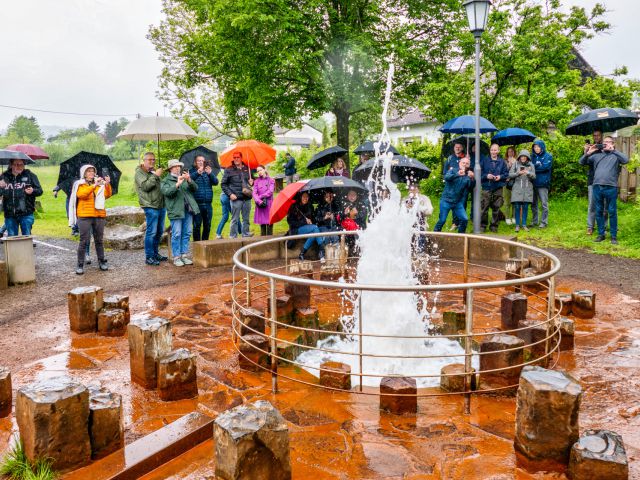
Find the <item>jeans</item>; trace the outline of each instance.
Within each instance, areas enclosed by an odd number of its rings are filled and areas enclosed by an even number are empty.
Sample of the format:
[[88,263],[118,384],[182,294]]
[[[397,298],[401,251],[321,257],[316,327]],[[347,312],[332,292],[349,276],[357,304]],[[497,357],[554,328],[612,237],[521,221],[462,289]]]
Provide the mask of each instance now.
[[[325,242],[331,244],[340,242],[339,241],[339,237],[337,236],[326,236],[328,237],[323,237],[323,238]],[[319,232],[326,232],[337,231],[337,229],[333,229],[329,227],[323,226],[319,226],[321,227],[318,227]]]
[[31,235],[31,230],[34,223],[34,214],[29,214],[31,215],[27,215],[16,217],[9,217],[5,218],[5,226],[7,230],[9,237],[14,236],[18,236],[19,228],[22,234],[23,235]]
[[[324,237],[317,237],[313,238],[310,238],[306,240],[303,246],[303,253],[310,249],[315,242],[318,245],[319,251],[323,251],[325,241]],[[312,224],[310,225],[303,225],[302,227],[298,228],[296,234],[304,234],[317,233],[321,231],[316,225]]]
[[486,228],[488,221],[488,213],[490,208],[492,210],[491,223],[491,229],[497,229],[500,216],[500,209],[504,202],[503,193],[503,189],[499,188],[491,191],[485,190],[481,191],[481,225],[483,229]]
[[189,240],[192,233],[192,227],[193,215],[190,213],[185,211],[184,218],[180,219],[170,220],[171,230],[171,240],[172,254],[174,259],[188,253],[189,249]]
[[242,215],[242,235],[246,236],[250,233],[249,228],[249,218],[251,207],[251,199],[244,200],[238,199],[234,201],[231,201],[231,218],[230,237],[235,239],[238,235],[240,215]]
[[[544,187],[540,187],[538,188],[534,188],[534,195],[533,202],[531,208],[533,217],[532,220],[533,225],[548,226],[548,188]],[[540,219],[538,213],[538,203],[540,203],[542,212]]]
[[526,226],[527,222],[528,210],[529,202],[512,202],[514,209],[515,220],[517,226]]
[[[588,206],[587,227],[593,230],[596,225],[596,207],[594,198],[593,193],[593,185],[588,185]],[[608,206],[607,199],[605,199],[604,208],[605,214],[605,218],[604,222],[606,226],[608,220],[608,216],[607,212]]]
[[596,211],[596,218],[598,230],[598,235],[604,236],[606,223],[605,216],[605,209],[608,214],[609,218],[611,238],[617,238],[617,200],[618,190],[616,186],[600,185],[593,185],[593,194]]
[[463,233],[466,231],[468,220],[465,207],[464,198],[457,203],[450,202],[441,198],[440,201],[440,207],[439,218],[434,228],[434,231],[441,231],[447,219],[449,212],[453,210],[453,219],[458,222],[457,224],[459,233]]
[[[470,194],[471,192],[471,213],[473,213],[473,190],[467,190],[463,196],[461,203],[465,212],[465,216],[467,219],[467,223],[469,218],[466,214],[466,211],[469,199]],[[458,217],[458,216],[453,209],[452,223],[457,226],[462,221],[462,217]],[[464,232],[459,232],[462,233]]]
[[228,221],[231,209],[230,200],[227,194],[223,193],[220,196],[220,201],[222,208],[222,215],[219,224],[218,224],[216,233],[219,237],[222,233],[224,226]]
[[211,203],[198,203],[200,213],[193,216],[193,241],[208,240],[209,238],[211,227],[211,223],[213,212]]
[[146,258],[154,258],[159,255],[159,245],[164,229],[166,209],[158,209],[146,207],[144,209],[147,227],[145,234],[144,246]]
[[91,235],[93,235],[96,252],[99,262],[101,263],[105,261],[103,242],[104,229],[106,221],[105,218],[97,217],[82,217],[77,219],[77,223],[80,234],[80,240],[77,252],[77,262],[78,266],[83,266],[87,252],[90,243]]

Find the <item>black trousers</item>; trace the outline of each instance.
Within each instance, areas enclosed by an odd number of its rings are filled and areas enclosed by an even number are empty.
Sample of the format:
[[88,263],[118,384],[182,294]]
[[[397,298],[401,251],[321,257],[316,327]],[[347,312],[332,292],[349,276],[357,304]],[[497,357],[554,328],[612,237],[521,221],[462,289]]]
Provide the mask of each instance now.
[[261,232],[261,236],[265,236],[272,235],[273,233],[273,225],[271,224],[267,224],[265,225],[260,225]]
[[492,211],[492,216],[490,226],[497,229],[500,218],[500,209],[504,203],[503,190],[504,189],[500,188],[495,190],[489,191],[483,190],[481,193],[481,226],[484,230],[488,223],[488,212],[490,208]]
[[77,260],[78,266],[83,266],[87,247],[90,241],[91,235],[93,235],[96,252],[99,262],[101,263],[105,261],[103,241],[103,238],[106,219],[98,217],[77,218],[77,224],[80,234],[80,240],[77,253]]
[[211,203],[206,203],[202,204],[198,203],[200,213],[193,216],[193,241],[208,240],[210,234],[213,212]]

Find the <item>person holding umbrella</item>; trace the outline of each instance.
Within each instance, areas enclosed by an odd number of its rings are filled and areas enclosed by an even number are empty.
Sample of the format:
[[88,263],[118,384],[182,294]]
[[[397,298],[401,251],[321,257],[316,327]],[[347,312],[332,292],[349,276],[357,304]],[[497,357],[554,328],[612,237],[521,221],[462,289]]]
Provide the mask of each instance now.
[[591,145],[586,154],[581,157],[579,161],[581,165],[592,165],[594,169],[593,182],[593,196],[596,208],[596,218],[598,230],[598,235],[594,242],[602,242],[605,238],[605,219],[604,215],[605,205],[609,216],[611,243],[617,246],[617,199],[618,191],[617,186],[620,167],[630,161],[624,154],[615,150],[615,140],[610,135],[604,138],[601,152],[598,145]]
[[92,234],[100,269],[104,271],[108,270],[107,262],[104,252],[103,239],[106,216],[105,202],[112,194],[111,180],[109,176],[102,178],[96,175],[96,168],[92,165],[83,165],[80,169],[80,179],[75,182],[72,188],[70,199],[69,226],[77,224],[80,234],[80,240],[77,252],[77,267],[75,273],[80,275],[84,274],[84,266],[87,248]]
[[193,241],[208,240],[210,234],[212,217],[213,213],[212,207],[213,195],[213,186],[218,185],[218,179],[211,166],[207,162],[204,155],[198,154],[194,160],[194,165],[189,173],[191,178],[197,186],[197,190],[194,194],[200,213],[195,215],[193,219],[194,224],[193,233]]
[[[532,225],[541,228],[546,228],[548,224],[548,197],[551,180],[551,175],[553,164],[553,157],[550,153],[546,151],[546,146],[544,141],[538,139],[533,142],[533,147],[532,162],[535,168],[536,176],[534,183],[534,197],[532,205]],[[539,207],[540,205],[541,215],[539,215]]]
[[171,159],[168,164],[169,175],[165,176],[161,183],[161,191],[164,197],[171,228],[171,244],[174,265],[178,267],[194,264],[188,257],[189,241],[192,231],[193,216],[200,213],[194,194],[198,187],[187,171],[180,173],[184,164],[176,159]]
[[[232,158],[232,165],[225,169],[221,183],[222,189],[229,197],[231,205],[231,217],[230,238],[237,238],[240,231],[243,237],[251,237],[249,218],[251,207],[251,199],[253,195],[252,187],[253,181],[247,166],[243,164],[243,154],[239,151],[234,151]],[[242,228],[239,227],[240,215],[242,215]]]
[[339,156],[332,164],[330,168],[326,172],[325,176],[341,176],[345,177],[350,178],[350,174],[348,169],[345,164],[344,160]]
[[[312,222],[315,217],[314,207],[310,202],[310,197],[308,192],[302,192],[297,197],[297,201],[290,206],[287,216],[287,221],[292,235],[316,233],[320,232],[319,227]],[[324,241],[324,237],[314,237],[306,240],[299,256],[299,260],[305,260],[305,253],[315,244],[317,244],[319,258],[321,263],[325,263]]]
[[492,215],[490,227],[491,232],[497,233],[500,214],[500,209],[504,203],[503,192],[504,187],[509,174],[506,163],[500,156],[500,147],[494,142],[490,148],[490,157],[481,157],[482,185],[481,212],[481,228],[486,231],[488,220],[488,210],[492,209]]
[[468,220],[465,207],[465,198],[470,188],[472,188],[474,175],[470,167],[470,160],[467,156],[460,159],[459,163],[457,168],[449,168],[444,176],[445,186],[440,199],[439,218],[433,230],[440,233],[447,219],[449,212],[453,212],[454,221],[457,221],[457,228],[459,233],[463,233],[466,231]]
[[34,223],[35,199],[44,193],[37,176],[25,167],[26,161],[21,158],[12,158],[9,162],[9,169],[0,175],[0,193],[8,236],[17,236],[20,230],[23,235],[31,235],[31,230]]
[[[315,214],[315,223],[321,232],[340,231],[338,220],[339,214],[339,209],[334,201],[335,197],[335,193],[331,190],[327,189],[324,194],[324,200],[317,208]],[[338,237],[334,236],[325,237],[327,243],[335,243],[339,241]]]
[[273,202],[273,196],[275,188],[275,180],[270,177],[264,166],[258,166],[256,170],[258,177],[254,180],[252,196],[256,205],[254,213],[254,223],[260,226],[262,236],[273,234],[273,225],[269,223],[269,214],[271,206]]

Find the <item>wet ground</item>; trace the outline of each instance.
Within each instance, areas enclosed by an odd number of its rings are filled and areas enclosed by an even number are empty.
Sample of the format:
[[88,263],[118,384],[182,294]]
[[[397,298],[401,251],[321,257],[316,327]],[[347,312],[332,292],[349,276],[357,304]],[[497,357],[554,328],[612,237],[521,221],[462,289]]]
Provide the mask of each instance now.
[[[278,407],[290,424],[293,478],[344,479],[371,478],[523,479],[536,478],[564,478],[561,465],[531,465],[513,453],[515,400],[511,397],[484,396],[472,397],[471,416],[462,415],[462,399],[455,397],[420,398],[418,416],[396,416],[378,412],[378,397],[344,393],[333,393],[281,380],[279,394],[272,395],[270,375],[240,371],[230,336],[230,270],[175,269],[167,266],[156,269],[139,265],[140,251],[118,256],[119,267],[104,275],[94,271],[81,279],[67,274],[70,252],[51,259],[46,272],[58,272],[45,280],[41,264],[37,286],[13,288],[2,295],[3,312],[12,311],[0,328],[0,347],[4,353],[2,363],[11,369],[15,389],[38,378],[68,373],[87,383],[98,382],[123,394],[127,444],[194,410],[213,416],[242,402],[265,398]],[[598,316],[592,320],[576,320],[576,351],[561,354],[558,366],[576,374],[585,389],[580,416],[581,431],[591,428],[607,428],[623,435],[631,466],[631,479],[640,477],[640,300],[629,295],[639,284],[628,281],[620,289],[612,272],[608,277],[588,255],[582,267],[566,266],[564,271],[611,280],[612,285],[564,275],[559,282],[561,292],[585,287],[597,292]],[[102,284],[108,292],[130,294],[133,315],[149,309],[172,320],[175,347],[187,347],[199,353],[199,398],[168,403],[160,401],[156,392],[146,391],[129,381],[127,339],[69,334],[65,292],[78,285]],[[213,445],[209,441],[144,477],[149,479],[214,478]],[[0,452],[6,448],[15,425],[12,417],[0,420]],[[639,261],[631,271],[638,283]],[[33,301],[34,294],[47,296],[42,301]],[[19,297],[27,294],[30,300],[20,304]],[[610,269],[615,269],[617,259],[611,259]]]

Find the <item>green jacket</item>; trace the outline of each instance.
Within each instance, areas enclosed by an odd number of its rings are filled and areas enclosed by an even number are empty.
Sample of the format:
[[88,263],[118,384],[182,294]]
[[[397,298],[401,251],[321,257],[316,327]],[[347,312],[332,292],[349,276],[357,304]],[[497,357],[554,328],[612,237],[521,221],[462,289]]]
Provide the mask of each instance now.
[[160,189],[161,179],[153,173],[143,170],[141,166],[138,166],[135,171],[135,186],[139,201],[140,206],[144,208],[147,207],[158,209],[164,208],[164,198]]
[[171,220],[183,219],[185,215],[185,199],[194,213],[198,215],[199,209],[192,192],[196,192],[198,188],[194,180],[189,182],[185,181],[177,188],[177,178],[168,173],[161,183],[161,190],[165,200],[165,206],[167,210],[168,218]]

